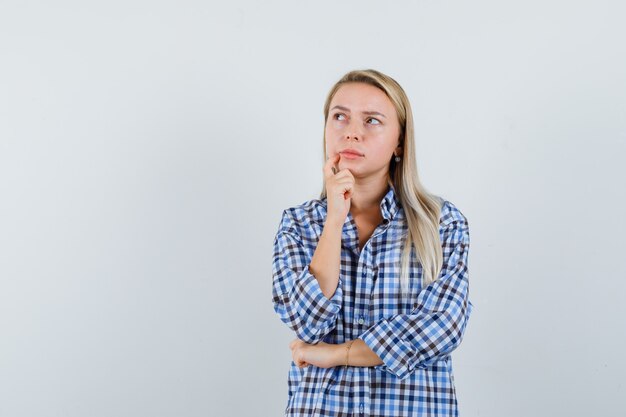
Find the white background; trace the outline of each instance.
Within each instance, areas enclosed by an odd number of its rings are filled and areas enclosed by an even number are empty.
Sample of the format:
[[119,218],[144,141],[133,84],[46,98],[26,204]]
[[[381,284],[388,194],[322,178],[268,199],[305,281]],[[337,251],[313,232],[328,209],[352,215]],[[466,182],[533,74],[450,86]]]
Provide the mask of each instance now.
[[471,232],[470,295],[475,307],[464,341],[452,356],[462,416],[624,416],[626,412],[625,238],[626,74],[624,3],[616,1],[398,1],[234,2],[125,0],[94,2],[0,1],[0,416],[280,416],[286,404],[291,333],[273,312],[271,302],[271,251],[282,210],[319,195],[322,182],[323,102],[332,84],[350,69],[375,68],[395,78],[409,94],[415,117],[420,178],[428,189],[451,200],[468,218]]

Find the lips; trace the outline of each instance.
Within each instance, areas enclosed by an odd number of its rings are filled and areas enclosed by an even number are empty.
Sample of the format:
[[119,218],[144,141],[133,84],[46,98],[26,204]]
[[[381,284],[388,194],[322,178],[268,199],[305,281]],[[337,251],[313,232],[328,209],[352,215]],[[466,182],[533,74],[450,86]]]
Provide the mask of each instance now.
[[344,154],[349,154],[357,156],[362,156],[364,155],[360,152],[354,149],[346,149],[342,151],[340,151],[340,153]]

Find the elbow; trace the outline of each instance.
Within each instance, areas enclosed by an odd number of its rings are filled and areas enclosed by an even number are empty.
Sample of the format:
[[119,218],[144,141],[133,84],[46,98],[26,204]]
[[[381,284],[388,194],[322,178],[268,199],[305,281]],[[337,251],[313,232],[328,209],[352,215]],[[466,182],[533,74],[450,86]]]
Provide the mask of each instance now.
[[323,321],[318,321],[314,323],[309,322],[299,315],[297,310],[289,307],[290,305],[274,298],[273,304],[273,308],[275,312],[279,317],[283,323],[287,325],[289,329],[294,332],[297,338],[308,344],[316,344],[335,328],[337,318],[336,314]]
[[321,328],[315,328],[306,326],[299,324],[289,326],[294,332],[299,339],[308,344],[316,344],[322,340],[335,326],[328,326]]
[[405,366],[400,369],[394,372],[392,372],[396,377],[399,380],[403,381],[409,378],[414,371],[414,370],[407,366]]
[[308,344],[317,344],[323,339],[326,334],[324,333],[314,333],[307,331],[303,328],[298,328],[300,329],[295,330],[296,335],[299,339]]
[[293,329],[299,339],[309,344],[316,344],[319,342],[336,328],[337,314],[333,314],[333,315],[322,320],[309,323],[303,318],[297,321]]
[[424,369],[447,357],[460,346],[464,335],[467,322],[467,315],[463,311],[462,314],[450,318],[446,329],[437,340],[432,340],[430,346],[420,351],[416,352],[414,363],[414,368]]
[[459,309],[458,314],[455,315],[452,321],[453,325],[451,329],[448,342],[444,351],[441,356],[448,355],[458,348],[463,340],[464,336],[472,309],[471,305],[468,301],[465,308]]
[[377,368],[393,375],[399,380],[405,380],[409,378],[414,372],[416,367],[413,366],[414,361],[412,361],[413,356],[413,352],[409,352],[403,360],[393,363],[378,365]]

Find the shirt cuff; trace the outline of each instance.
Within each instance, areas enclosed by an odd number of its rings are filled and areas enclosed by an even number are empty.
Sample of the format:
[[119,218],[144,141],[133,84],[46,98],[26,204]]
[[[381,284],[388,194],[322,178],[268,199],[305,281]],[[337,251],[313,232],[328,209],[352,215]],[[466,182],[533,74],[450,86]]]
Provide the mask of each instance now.
[[375,368],[391,373],[401,380],[407,378],[410,374],[412,370],[411,365],[415,353],[410,344],[401,339],[395,335],[399,332],[395,332],[388,320],[384,319],[368,329],[358,337],[374,352],[381,358],[383,364],[377,365]]
[[306,326],[319,332],[323,332],[333,326],[337,316],[340,310],[343,297],[343,284],[340,276],[336,291],[329,300],[322,291],[317,278],[309,271],[309,265],[306,265],[302,271],[299,278],[293,287],[291,297],[299,317],[303,319]]

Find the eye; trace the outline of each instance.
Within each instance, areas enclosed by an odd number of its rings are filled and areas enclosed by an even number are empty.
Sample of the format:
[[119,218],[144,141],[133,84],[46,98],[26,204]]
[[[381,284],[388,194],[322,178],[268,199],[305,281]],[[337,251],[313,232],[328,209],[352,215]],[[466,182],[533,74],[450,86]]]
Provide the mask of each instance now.
[[338,116],[343,116],[343,114],[341,113],[336,113],[333,115],[334,119],[337,119]]
[[370,118],[367,120],[374,120],[378,123],[375,124],[381,124],[381,123],[378,119],[374,118]]

